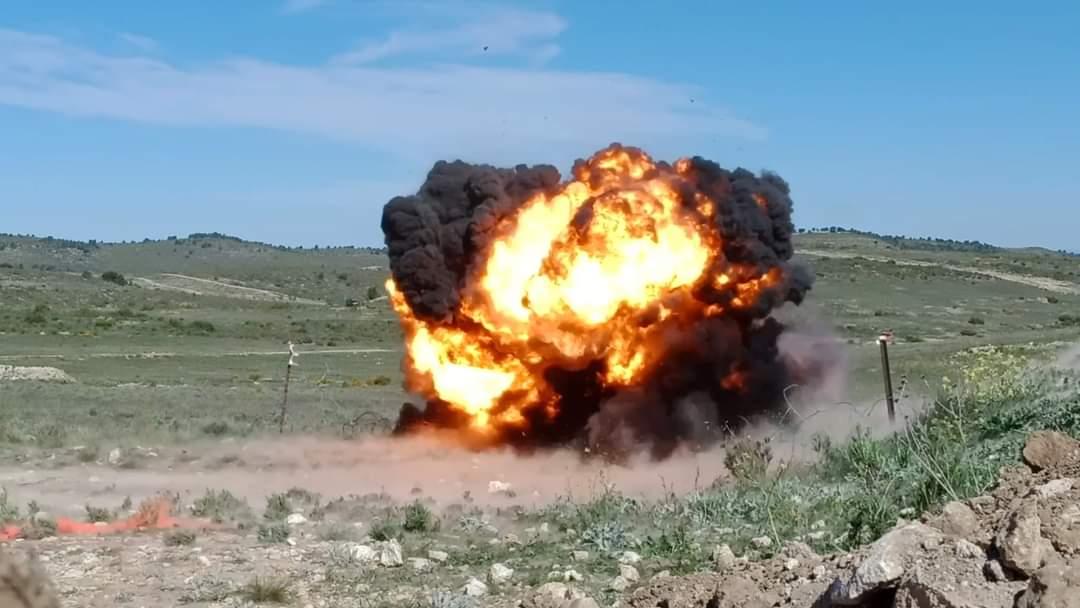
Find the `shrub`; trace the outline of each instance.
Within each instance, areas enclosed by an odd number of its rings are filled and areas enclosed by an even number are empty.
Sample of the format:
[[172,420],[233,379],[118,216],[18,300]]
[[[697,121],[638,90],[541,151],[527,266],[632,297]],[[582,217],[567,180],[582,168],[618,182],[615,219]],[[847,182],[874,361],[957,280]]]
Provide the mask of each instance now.
[[240,595],[249,602],[256,603],[265,603],[284,604],[289,603],[292,599],[292,593],[288,582],[281,580],[274,580],[256,578],[240,590]]
[[984,325],[986,321],[982,318],[977,316],[972,316],[968,321],[969,324],[974,325]]
[[101,279],[107,282],[113,283],[120,286],[124,286],[128,285],[128,280],[121,274],[115,271],[106,271],[101,275]]
[[107,522],[115,519],[114,513],[108,509],[97,507],[88,504],[84,506],[87,516],[87,521],[94,523],[101,522]]
[[400,531],[398,525],[391,521],[385,519],[374,522],[372,525],[369,534],[373,540],[380,541],[387,541],[397,537]]
[[167,534],[163,537],[163,541],[166,546],[188,546],[194,544],[196,537],[195,532],[190,530],[178,530]]
[[404,521],[402,527],[406,532],[429,532],[434,530],[436,526],[436,521],[430,509],[419,501],[415,501],[406,507]]
[[292,506],[290,502],[289,497],[285,494],[278,493],[267,496],[266,501],[266,507],[263,515],[264,519],[271,521],[278,521],[283,520],[289,516],[292,512]]
[[259,525],[257,536],[261,542],[271,544],[277,544],[284,543],[289,537],[290,532],[288,526],[283,522]]
[[208,518],[217,523],[222,523],[231,518],[235,518],[243,514],[247,514],[250,510],[247,504],[227,490],[214,491],[208,489],[205,494],[194,502],[191,509],[192,513],[195,517]]
[[216,332],[216,328],[211,322],[203,320],[197,320],[191,322],[188,326],[191,332],[198,333],[208,334]]
[[379,297],[379,293],[378,289],[374,286],[368,286],[366,293],[366,298],[370,301],[375,299]]
[[39,303],[32,308],[24,317],[25,322],[38,325],[46,323],[48,321],[49,307],[43,303]]

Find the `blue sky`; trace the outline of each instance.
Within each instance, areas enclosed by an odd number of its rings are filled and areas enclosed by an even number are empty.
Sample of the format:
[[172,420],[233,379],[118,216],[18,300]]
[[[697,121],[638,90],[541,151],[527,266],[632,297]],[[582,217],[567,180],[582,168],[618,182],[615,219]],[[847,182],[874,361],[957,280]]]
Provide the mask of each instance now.
[[721,2],[580,2],[481,3],[356,0],[276,0],[264,2],[44,2],[7,0],[0,14],[0,231],[83,239],[127,240],[213,230],[286,245],[381,244],[379,210],[391,195],[415,191],[435,159],[454,158],[496,164],[549,162],[563,169],[613,140],[642,147],[661,160],[699,154],[728,167],[775,170],[791,182],[799,226],[842,225],[893,233],[983,240],[1004,245],[1080,249],[1076,236],[1080,218],[1080,4],[1044,2],[1033,8],[1012,2],[895,3]]

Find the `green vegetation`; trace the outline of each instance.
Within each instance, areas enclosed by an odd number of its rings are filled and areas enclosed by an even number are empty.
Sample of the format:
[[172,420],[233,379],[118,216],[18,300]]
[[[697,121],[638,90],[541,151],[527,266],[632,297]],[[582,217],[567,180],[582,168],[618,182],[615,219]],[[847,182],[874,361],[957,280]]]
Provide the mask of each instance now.
[[240,590],[239,596],[252,603],[261,603],[284,604],[288,603],[293,599],[289,582],[281,579],[266,579],[257,577]]
[[163,541],[166,546],[189,546],[194,544],[197,537],[194,531],[186,530],[178,530],[168,533],[163,537]]

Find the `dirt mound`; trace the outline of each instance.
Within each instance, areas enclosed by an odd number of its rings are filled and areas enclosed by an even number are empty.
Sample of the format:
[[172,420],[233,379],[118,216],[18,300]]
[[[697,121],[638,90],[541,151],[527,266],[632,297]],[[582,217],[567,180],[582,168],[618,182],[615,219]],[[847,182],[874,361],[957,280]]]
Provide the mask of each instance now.
[[923,521],[902,521],[876,542],[851,554],[819,556],[801,543],[788,544],[769,561],[717,560],[723,572],[656,578],[635,591],[626,601],[633,608],[701,608],[799,606],[822,608],[837,606],[914,608],[1080,607],[1080,442],[1057,432],[1036,432],[1029,437],[1022,454],[1027,465],[1005,468],[996,487],[987,495],[947,504],[940,514],[925,517]]
[[69,383],[75,382],[75,379],[62,370],[52,367],[28,367],[22,366],[0,365],[0,382],[13,381],[39,381]]

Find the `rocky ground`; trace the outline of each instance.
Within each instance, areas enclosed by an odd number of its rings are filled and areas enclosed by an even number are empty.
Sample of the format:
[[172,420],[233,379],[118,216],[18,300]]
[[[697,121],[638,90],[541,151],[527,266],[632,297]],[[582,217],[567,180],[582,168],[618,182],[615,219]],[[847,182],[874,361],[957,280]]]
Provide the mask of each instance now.
[[[873,544],[849,553],[819,555],[802,542],[787,543],[765,561],[737,555],[726,545],[715,546],[712,570],[677,577],[634,552],[589,553],[543,538],[556,533],[543,524],[481,541],[474,535],[440,535],[437,542],[423,537],[377,541],[383,535],[373,527],[313,520],[294,512],[282,524],[147,532],[106,536],[63,536],[13,542],[0,547],[0,607],[107,606],[157,607],[178,605],[208,607],[274,604],[305,607],[420,606],[438,608],[477,606],[537,608],[584,608],[603,605],[637,608],[816,606],[894,606],[902,608],[1080,607],[1080,442],[1052,431],[1031,434],[1023,449],[1023,466],[1007,467],[990,493],[968,500],[950,502],[939,512],[915,521],[902,521]],[[559,561],[539,569],[526,568],[538,546]],[[350,510],[340,504],[331,514]]]

